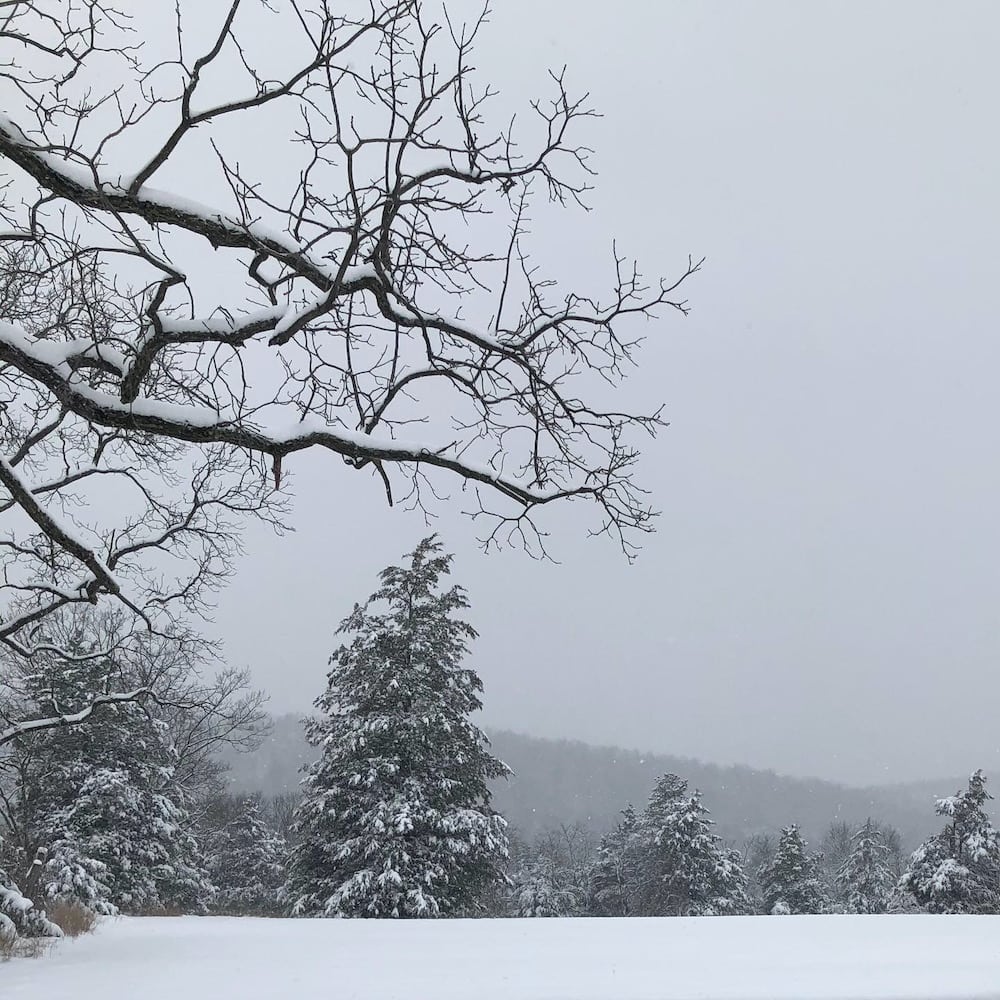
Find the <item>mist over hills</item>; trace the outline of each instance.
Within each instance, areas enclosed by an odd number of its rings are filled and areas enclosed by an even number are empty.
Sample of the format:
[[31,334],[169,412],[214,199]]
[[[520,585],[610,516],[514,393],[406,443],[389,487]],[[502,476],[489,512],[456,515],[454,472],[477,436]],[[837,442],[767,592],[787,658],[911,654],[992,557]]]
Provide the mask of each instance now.
[[[546,829],[580,821],[599,834],[613,827],[625,805],[643,806],[656,778],[667,771],[676,773],[700,790],[722,837],[737,845],[752,833],[775,832],[792,821],[799,824],[808,840],[817,842],[833,821],[861,824],[868,815],[897,827],[908,849],[941,826],[934,812],[934,799],[963,787],[965,778],[857,788],[819,779],[796,778],[743,766],[721,766],[687,758],[528,736],[503,729],[489,732],[495,754],[513,768],[513,777],[494,786],[494,804],[523,836],[531,837]],[[297,791],[302,768],[315,758],[315,751],[305,742],[299,715],[276,716],[271,734],[257,752],[229,755],[232,789],[238,792],[258,791],[271,795]]]

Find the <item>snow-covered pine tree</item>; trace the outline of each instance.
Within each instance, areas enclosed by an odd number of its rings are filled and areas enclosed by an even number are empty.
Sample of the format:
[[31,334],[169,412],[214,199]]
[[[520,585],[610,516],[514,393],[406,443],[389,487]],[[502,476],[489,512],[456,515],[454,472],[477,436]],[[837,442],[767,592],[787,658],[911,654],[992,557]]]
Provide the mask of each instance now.
[[306,725],[308,738],[322,753],[304,780],[304,798],[297,810],[296,830],[299,840],[290,857],[286,895],[295,914],[308,916],[433,917],[472,911],[486,885],[499,878],[507,850],[506,822],[490,808],[489,781],[507,774],[507,768],[489,753],[487,738],[467,717],[480,707],[481,682],[474,670],[461,665],[476,631],[454,616],[469,606],[462,587],[441,588],[452,559],[433,536],[420,542],[406,566],[383,569],[379,589],[342,622],[339,631],[353,637],[332,655],[327,690],[315,703],[322,716]]
[[[43,899],[70,898],[100,913],[147,911],[164,908],[201,911],[211,891],[180,788],[174,779],[175,754],[166,726],[137,704],[106,705],[83,726],[49,730],[17,740],[13,752],[22,754],[15,791],[23,821],[20,833],[22,857],[31,858],[40,847],[48,851],[39,888]],[[44,671],[29,680],[30,695],[39,715],[57,714],[78,703],[89,692],[102,689],[111,665],[96,659]]]
[[992,826],[985,809],[985,802],[992,797],[986,790],[986,777],[981,769],[971,775],[967,789],[936,802],[936,812],[949,820],[945,829],[921,845],[911,857],[909,868],[902,876],[899,884],[924,908],[932,913],[1000,914],[1000,836]]
[[209,875],[216,888],[213,909],[228,913],[263,916],[274,915],[279,911],[279,895],[285,879],[285,864],[287,846],[283,838],[272,830],[262,818],[256,799],[248,798],[242,802],[238,813],[212,838],[210,846]]
[[726,848],[712,829],[713,824],[698,792],[688,795],[686,781],[673,774],[666,774],[657,781],[646,808],[639,820],[640,858],[637,906],[640,915],[728,915],[748,912],[750,905],[745,874],[738,853]]
[[808,854],[798,827],[794,824],[782,830],[774,860],[762,870],[760,877],[763,891],[763,908],[765,913],[814,914],[823,912],[830,905],[816,859]]
[[590,885],[590,899],[592,912],[598,916],[635,916],[642,858],[637,815],[634,808],[629,804],[622,812],[622,819],[614,830],[602,837],[598,851],[598,858],[591,872]]
[[[0,941],[8,941],[21,937],[61,937],[63,931],[46,917],[45,912],[34,905],[33,901],[24,896],[16,883],[4,867],[0,864]],[[0,849],[4,843],[0,838]]]
[[98,914],[105,915],[116,915],[120,912],[118,906],[111,901],[117,896],[113,877],[108,865],[81,852],[73,842],[71,833],[63,829],[63,835],[58,839],[46,865],[43,892],[46,898],[52,901],[70,900]]
[[535,857],[527,862],[514,873],[511,895],[511,909],[515,917],[535,918],[579,916],[582,903],[579,888],[566,881],[566,872],[561,870],[551,858]]
[[127,912],[146,912],[167,909],[202,913],[213,892],[197,842],[191,831],[188,811],[164,790],[144,784],[145,775],[124,767],[99,767],[81,780],[75,799],[46,820],[51,846],[45,869],[45,896],[50,899],[69,897],[100,912],[113,912],[114,907]]
[[890,893],[895,882],[890,865],[890,852],[884,841],[882,830],[869,818],[853,835],[851,851],[842,864],[838,876],[838,882],[847,912],[857,914],[878,914],[887,912]]

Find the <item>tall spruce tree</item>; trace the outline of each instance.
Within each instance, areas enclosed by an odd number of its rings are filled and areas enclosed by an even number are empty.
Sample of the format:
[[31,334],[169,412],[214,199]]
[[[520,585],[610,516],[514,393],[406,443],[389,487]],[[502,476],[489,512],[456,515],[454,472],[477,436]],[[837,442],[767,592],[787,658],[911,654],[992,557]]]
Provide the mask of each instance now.
[[760,877],[763,893],[763,908],[765,913],[802,914],[814,914],[823,912],[829,906],[829,899],[820,873],[817,859],[807,853],[806,846],[797,826],[793,824],[782,830],[774,860],[762,870]]
[[406,566],[383,569],[379,589],[342,622],[338,632],[353,637],[332,655],[327,690],[315,703],[322,716],[307,724],[307,737],[322,753],[304,780],[304,797],[296,816],[297,845],[291,855],[286,893],[295,914],[308,916],[431,917],[470,912],[489,883],[499,878],[507,851],[506,822],[490,808],[489,781],[507,774],[507,768],[489,753],[487,738],[467,717],[480,708],[481,681],[474,670],[462,665],[476,631],[455,616],[469,606],[462,587],[441,588],[453,559],[433,536],[419,543]]
[[838,876],[838,882],[847,912],[857,914],[877,914],[887,912],[890,893],[895,882],[891,868],[890,852],[880,827],[869,817],[863,826],[853,833],[850,852],[842,864]]
[[712,830],[713,824],[697,790],[688,796],[686,781],[673,774],[666,774],[658,780],[638,824],[641,860],[638,890],[638,910],[643,915],[722,915],[744,913],[750,908],[746,877],[738,854],[724,847],[720,838]]
[[921,845],[912,855],[909,868],[900,879],[900,886],[911,894],[918,904],[932,913],[994,914],[1000,912],[1000,836],[992,826],[985,809],[985,802],[991,798],[986,789],[986,777],[981,769],[971,775],[967,789],[936,802],[936,813],[948,819],[945,829]]

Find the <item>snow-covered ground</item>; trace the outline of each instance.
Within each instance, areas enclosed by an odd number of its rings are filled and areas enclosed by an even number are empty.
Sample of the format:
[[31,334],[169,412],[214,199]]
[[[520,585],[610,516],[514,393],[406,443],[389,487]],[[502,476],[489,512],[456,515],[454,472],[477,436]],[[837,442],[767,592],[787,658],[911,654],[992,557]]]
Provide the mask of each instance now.
[[94,935],[60,943],[48,957],[0,964],[0,996],[5,1000],[251,1000],[356,1000],[661,1000],[671,998],[750,998],[774,1000],[1000,998],[1000,917],[813,917],[615,920],[395,921],[268,920],[188,917],[108,920]]

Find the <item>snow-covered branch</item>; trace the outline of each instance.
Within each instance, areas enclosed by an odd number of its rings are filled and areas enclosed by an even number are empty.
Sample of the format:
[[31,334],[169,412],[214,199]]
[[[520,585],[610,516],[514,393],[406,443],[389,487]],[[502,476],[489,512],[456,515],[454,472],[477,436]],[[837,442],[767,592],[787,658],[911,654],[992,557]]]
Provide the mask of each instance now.
[[70,528],[38,501],[35,490],[25,483],[8,462],[0,455],[0,484],[8,491],[13,502],[20,507],[46,536],[86,566],[94,578],[79,587],[92,599],[99,587],[103,587],[108,594],[119,595],[121,589],[110,570],[96,554],[76,537]]
[[85,722],[103,706],[117,704],[139,702],[152,696],[152,692],[148,689],[139,688],[131,691],[94,696],[92,700],[83,708],[75,712],[19,722],[0,730],[0,747],[28,735],[51,729],[79,725]]
[[[464,25],[448,14],[438,23],[420,0],[333,5],[326,0],[223,5],[215,21],[203,5],[181,0],[165,25],[151,9],[129,20],[103,0],[74,0],[62,16],[39,17],[32,4],[15,2],[8,12],[10,30],[43,46],[31,60],[11,35],[0,35],[1,157],[15,183],[0,196],[5,231],[0,252],[27,254],[37,267],[9,296],[0,296],[0,383],[42,394],[75,418],[104,431],[269,458],[269,479],[280,485],[282,462],[305,448],[332,451],[354,469],[371,469],[392,502],[400,494],[422,502],[422,485],[439,473],[473,485],[473,515],[488,519],[487,543],[506,535],[539,540],[532,518],[553,501],[583,497],[597,505],[599,530],[613,533],[629,553],[654,514],[635,479],[636,434],[656,432],[661,415],[600,404],[637,359],[636,321],[687,309],[680,288],[700,265],[689,259],[674,279],[649,281],[613,247],[609,291],[558,289],[530,257],[528,219],[537,194],[558,206],[584,202],[593,177],[587,148],[574,136],[593,111],[554,74],[551,99],[535,101],[519,132],[488,123],[492,89],[476,81],[470,60],[487,13]],[[73,288],[80,324],[26,322],[23,301],[56,283]],[[259,153],[262,134],[278,159],[266,168]],[[108,317],[112,322],[86,324],[87,313]]]
[[[230,572],[241,526],[246,517],[262,518],[280,528],[283,498],[266,484],[263,466],[241,453],[211,445],[196,452],[169,437],[143,434],[134,422],[111,426],[91,421],[48,389],[48,382],[0,360],[0,552],[0,645],[27,661],[51,653],[73,663],[93,658],[52,642],[50,622],[68,610],[112,598],[126,610],[138,629],[169,633],[181,616],[204,611],[209,595]],[[60,268],[45,274],[44,255],[21,248],[3,251],[0,299],[16,322],[1,323],[8,339],[39,369],[66,374],[73,391],[102,399],[111,370],[122,371],[114,333],[116,318],[89,278]],[[79,360],[100,359],[103,367],[81,366]]]

